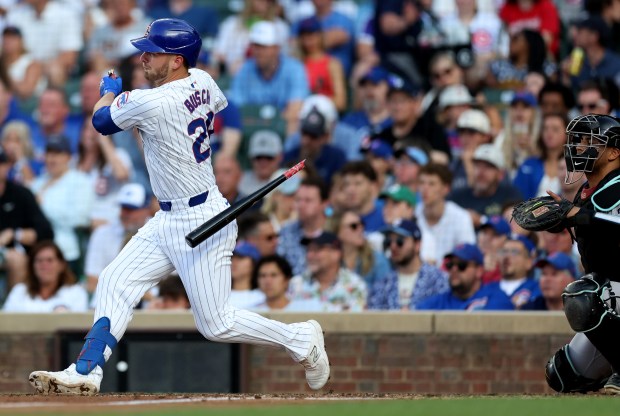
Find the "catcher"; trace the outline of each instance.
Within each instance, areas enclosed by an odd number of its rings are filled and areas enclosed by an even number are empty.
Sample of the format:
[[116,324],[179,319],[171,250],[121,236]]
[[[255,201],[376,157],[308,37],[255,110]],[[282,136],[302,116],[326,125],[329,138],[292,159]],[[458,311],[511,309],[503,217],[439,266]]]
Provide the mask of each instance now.
[[[565,180],[567,184],[586,179],[572,203],[549,191],[550,196],[531,199],[516,206],[512,218],[524,228],[534,231],[546,230],[557,233],[567,228],[576,240],[586,274],[565,288],[563,296],[565,314],[570,325],[577,333],[571,341],[552,356],[546,366],[546,376],[549,386],[559,392],[582,392],[595,391],[604,386],[606,392],[620,394],[620,316],[620,302],[615,299],[620,291],[620,273],[617,262],[620,258],[620,226],[616,221],[620,216],[620,119],[606,115],[589,114],[574,118],[567,127],[567,140],[564,153],[568,171]],[[606,214],[608,220],[600,220],[601,214]]]

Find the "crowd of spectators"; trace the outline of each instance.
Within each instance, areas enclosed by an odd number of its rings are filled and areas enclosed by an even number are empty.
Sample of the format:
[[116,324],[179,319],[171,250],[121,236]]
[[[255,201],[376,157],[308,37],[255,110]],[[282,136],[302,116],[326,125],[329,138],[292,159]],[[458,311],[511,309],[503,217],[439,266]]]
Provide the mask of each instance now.
[[[230,106],[215,116],[210,142],[215,176],[221,192],[231,204],[256,190],[302,158],[308,166],[238,219],[240,240],[232,256],[232,305],[256,310],[333,311],[454,309],[459,310],[561,310],[561,289],[581,273],[581,265],[570,233],[529,233],[510,221],[512,206],[523,199],[555,192],[572,200],[583,181],[565,184],[564,132],[571,117],[587,113],[620,114],[620,0],[250,0],[239,1],[145,0],[8,0],[3,6],[0,22],[0,303],[5,311],[80,311],[90,309],[99,273],[158,208],[144,162],[139,131],[125,131],[106,137],[95,132],[90,121],[101,75],[113,67],[123,78],[125,90],[149,87],[141,69],[140,54],[129,44],[156,18],[179,17],[193,24],[204,39],[197,66],[210,73],[226,93]],[[190,307],[179,277],[171,274],[138,305],[146,309]]]

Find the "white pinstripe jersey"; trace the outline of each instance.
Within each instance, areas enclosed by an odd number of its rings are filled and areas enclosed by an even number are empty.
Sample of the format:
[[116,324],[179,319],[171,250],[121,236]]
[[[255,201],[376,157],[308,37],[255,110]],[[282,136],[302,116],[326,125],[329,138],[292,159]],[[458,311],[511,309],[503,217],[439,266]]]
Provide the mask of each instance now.
[[209,135],[212,131],[214,114],[227,107],[227,101],[222,92],[210,75],[199,69],[190,69],[190,76],[183,79],[170,82],[154,89],[126,91],[117,96],[110,107],[111,118],[117,126],[125,131],[136,126],[142,138],[146,163],[153,191],[157,199],[166,201],[194,196],[215,186],[215,179],[210,158]]

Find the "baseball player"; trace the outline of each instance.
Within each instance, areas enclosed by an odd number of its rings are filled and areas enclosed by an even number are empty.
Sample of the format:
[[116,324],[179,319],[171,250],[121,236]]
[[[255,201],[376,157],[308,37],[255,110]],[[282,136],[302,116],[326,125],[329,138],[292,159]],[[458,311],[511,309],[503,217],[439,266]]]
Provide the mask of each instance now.
[[[620,216],[620,119],[606,115],[588,114],[574,118],[567,127],[567,143],[565,147],[565,158],[568,171],[566,178],[567,183],[582,179],[584,175],[587,181],[579,190],[570,209],[560,227],[551,231],[559,232],[565,228],[573,228],[586,275],[567,286],[563,294],[565,314],[570,325],[577,333],[570,343],[563,347],[552,356],[546,367],[546,376],[549,386],[559,392],[581,392],[594,391],[604,386],[607,392],[620,393],[620,320],[617,314],[620,310],[616,294],[620,293],[620,274],[617,267],[617,260],[620,256],[620,228],[612,223],[593,218],[597,212]],[[562,202],[558,196],[548,191],[557,202]]]
[[159,19],[150,24],[144,36],[130,42],[142,52],[141,61],[146,79],[153,85],[153,89],[122,92],[122,80],[111,74],[102,78],[100,86],[100,99],[94,108],[93,124],[104,136],[136,127],[141,136],[153,192],[158,199],[161,210],[139,230],[118,255],[101,273],[98,284],[94,324],[76,361],[66,369],[58,372],[34,371],[28,379],[38,393],[95,395],[99,390],[103,372],[102,368],[132,318],[133,308],[147,291],[176,269],[187,292],[198,330],[209,340],[221,342],[240,342],[284,348],[293,359],[304,366],[308,384],[313,389],[321,389],[329,378],[330,370],[321,327],[315,320],[287,325],[229,305],[231,286],[231,258],[237,235],[237,222],[232,222],[200,246],[192,249],[185,243],[184,235],[225,209],[229,205],[216,186],[210,158],[209,135],[213,128],[213,115],[227,106],[227,100],[212,78],[206,72],[194,68],[202,45],[198,32],[185,21],[177,19]]

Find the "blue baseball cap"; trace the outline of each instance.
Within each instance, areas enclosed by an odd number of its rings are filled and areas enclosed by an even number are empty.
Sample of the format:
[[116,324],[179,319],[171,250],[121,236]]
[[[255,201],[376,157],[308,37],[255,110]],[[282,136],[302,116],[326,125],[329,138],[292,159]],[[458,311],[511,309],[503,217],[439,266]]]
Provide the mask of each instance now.
[[528,238],[522,235],[514,234],[513,234],[509,237],[508,241],[517,241],[522,243],[526,249],[528,253],[532,254],[531,253],[536,250],[536,245]]
[[576,268],[575,264],[570,256],[562,252],[558,252],[553,254],[546,257],[540,259],[536,262],[535,267],[543,268],[546,265],[550,265],[556,269],[560,271],[567,271],[574,279],[576,276]]
[[511,231],[509,223],[501,216],[497,215],[493,215],[495,216],[487,217],[483,222],[480,227],[480,229],[488,228],[492,228],[498,235],[506,235],[506,236],[510,235]]
[[377,84],[384,81],[388,82],[390,78],[390,74],[382,67],[376,66],[371,69],[365,74],[359,80],[358,84],[363,84],[368,81],[374,84]]
[[252,244],[244,241],[240,241],[236,246],[233,251],[233,256],[248,257],[255,261],[259,260],[261,256],[257,248]]
[[537,107],[538,103],[536,97],[531,93],[527,91],[520,91],[515,93],[511,101],[511,105],[515,105],[515,104],[520,102],[525,104],[531,107]]
[[361,153],[369,153],[377,157],[384,159],[389,159],[393,157],[393,151],[391,145],[383,140],[379,139],[373,139],[368,142],[362,142],[362,145],[360,149]]
[[71,145],[68,138],[63,135],[55,135],[47,138],[45,150],[47,152],[58,152],[71,153]]
[[315,17],[314,16],[301,20],[298,27],[298,34],[309,33],[314,33],[322,31],[322,26],[320,21]]
[[482,252],[476,245],[467,243],[463,243],[458,245],[448,254],[443,258],[456,257],[462,260],[468,261],[472,261],[481,266],[484,262],[484,257]]
[[330,246],[334,248],[341,248],[341,243],[339,239],[336,234],[327,231],[323,231],[322,233],[317,236],[313,237],[302,237],[299,244],[306,246],[313,244],[321,246]]
[[422,237],[420,229],[415,221],[407,220],[398,220],[393,223],[387,227],[380,231],[385,234],[390,233],[394,233],[406,237],[411,237],[415,240],[421,240]]
[[419,148],[414,146],[408,146],[404,147],[399,147],[394,150],[394,157],[398,158],[403,155],[407,155],[410,159],[419,165],[422,166],[426,165],[429,161],[429,158],[426,152]]

